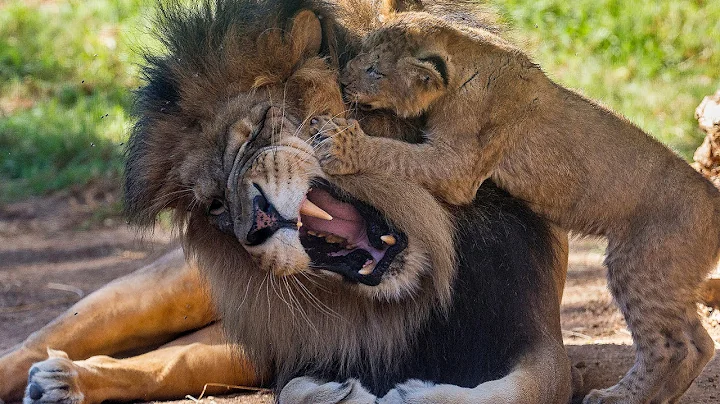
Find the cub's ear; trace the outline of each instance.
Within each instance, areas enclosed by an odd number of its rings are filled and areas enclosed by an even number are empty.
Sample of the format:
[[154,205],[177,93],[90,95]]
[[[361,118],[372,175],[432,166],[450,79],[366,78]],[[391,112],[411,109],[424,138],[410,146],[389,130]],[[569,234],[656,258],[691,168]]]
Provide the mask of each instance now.
[[381,6],[381,10],[383,14],[389,14],[394,12],[415,11],[420,11],[424,9],[423,1],[419,0],[383,0]]
[[294,16],[292,23],[292,27],[286,37],[292,48],[292,56],[294,61],[298,61],[303,57],[308,57],[315,56],[319,54],[322,42],[322,28],[318,17],[311,10],[302,10]]
[[448,86],[449,80],[448,66],[443,57],[436,55],[429,55],[422,57],[409,57],[400,63],[405,64],[409,75],[411,79],[415,80],[418,85],[427,90],[439,90]]

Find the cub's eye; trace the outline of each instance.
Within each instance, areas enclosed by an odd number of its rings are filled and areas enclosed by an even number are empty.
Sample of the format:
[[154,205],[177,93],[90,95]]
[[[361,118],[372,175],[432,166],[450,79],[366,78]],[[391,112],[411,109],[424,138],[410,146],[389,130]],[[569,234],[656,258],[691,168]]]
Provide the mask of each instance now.
[[220,215],[226,211],[226,208],[224,202],[218,199],[213,199],[207,211],[208,215],[216,216]]
[[376,67],[374,65],[369,67],[366,70],[366,72],[371,79],[375,79],[376,80],[384,77],[384,74],[381,73],[377,71]]

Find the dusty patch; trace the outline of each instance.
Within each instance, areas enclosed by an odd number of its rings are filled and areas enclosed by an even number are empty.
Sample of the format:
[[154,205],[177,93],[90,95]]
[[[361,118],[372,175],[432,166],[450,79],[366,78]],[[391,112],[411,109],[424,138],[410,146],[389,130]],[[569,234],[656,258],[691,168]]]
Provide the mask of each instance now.
[[[118,218],[110,216],[94,222],[92,213],[113,197],[99,193],[32,200],[0,208],[0,325],[0,352],[15,345],[77,301],[81,294],[86,295],[109,281],[150,262],[173,245],[170,235],[160,229],[142,240]],[[613,304],[605,283],[606,272],[602,264],[604,245],[596,239],[573,240],[567,285],[563,301],[562,317],[565,340],[572,360],[584,373],[587,388],[611,386],[620,378],[633,362],[631,340],[621,316]],[[720,402],[720,356],[716,356],[680,402],[685,404]],[[266,394],[251,393],[224,397],[205,397],[202,404],[263,404],[272,402],[272,397]],[[720,313],[701,307],[706,326],[720,348]],[[180,400],[172,403],[193,404],[191,400]]]

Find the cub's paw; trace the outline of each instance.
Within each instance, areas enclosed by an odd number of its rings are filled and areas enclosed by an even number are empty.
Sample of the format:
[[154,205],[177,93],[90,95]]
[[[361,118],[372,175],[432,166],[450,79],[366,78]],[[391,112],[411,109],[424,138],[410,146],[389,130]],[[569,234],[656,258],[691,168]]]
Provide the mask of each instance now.
[[64,352],[59,351],[47,350],[51,358],[35,364],[29,370],[28,382],[23,400],[23,404],[49,404],[53,403],[70,404],[81,404],[84,400],[84,396],[80,391],[78,383],[78,374],[73,363]]
[[309,377],[299,377],[290,381],[282,390],[278,398],[278,404],[312,403],[313,404],[334,404],[338,403],[347,404],[372,404],[376,402],[376,397],[363,388],[359,381],[354,379],[350,379],[342,383],[332,382],[324,383],[316,379]]
[[358,122],[353,119],[333,118],[329,116],[321,116],[310,119],[310,127],[311,143],[315,150],[315,154],[325,172],[332,175],[343,175],[354,174],[360,171],[362,161],[361,144],[367,136],[360,127]]

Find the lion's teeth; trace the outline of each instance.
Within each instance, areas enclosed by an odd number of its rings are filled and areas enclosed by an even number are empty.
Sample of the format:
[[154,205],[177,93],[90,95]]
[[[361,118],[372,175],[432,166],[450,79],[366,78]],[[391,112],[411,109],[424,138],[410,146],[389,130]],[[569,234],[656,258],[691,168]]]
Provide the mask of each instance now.
[[300,207],[300,214],[317,218],[330,221],[334,218],[328,213],[307,199],[305,199]]
[[392,246],[396,244],[396,239],[394,236],[390,235],[385,235],[380,237],[381,241],[390,246]]
[[308,230],[307,233],[308,234],[312,236],[318,236],[318,233],[317,232],[312,230]]
[[328,236],[327,234],[326,241],[329,243],[341,243],[345,242],[345,239],[339,236],[333,234],[329,234]]
[[302,222],[298,220],[296,224],[297,228],[299,229],[301,228],[303,224]]
[[375,265],[374,260],[368,260],[365,264],[358,272],[361,275],[368,275],[372,273],[374,269]]

